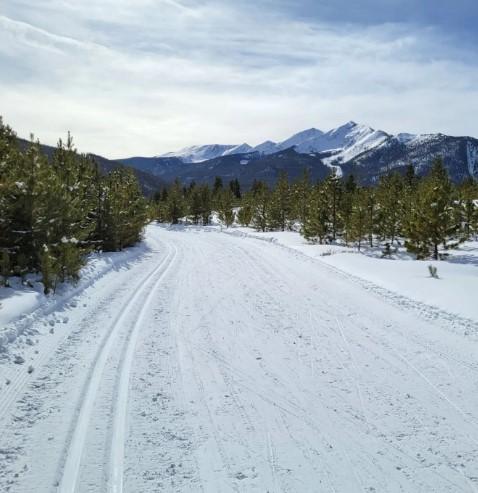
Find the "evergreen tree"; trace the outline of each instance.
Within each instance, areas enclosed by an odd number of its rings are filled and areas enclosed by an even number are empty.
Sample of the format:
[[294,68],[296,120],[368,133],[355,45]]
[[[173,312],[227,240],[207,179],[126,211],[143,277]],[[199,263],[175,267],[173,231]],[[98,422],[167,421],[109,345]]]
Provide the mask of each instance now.
[[413,164],[409,164],[406,169],[404,177],[405,186],[411,189],[415,188],[417,184],[417,178]]
[[406,246],[408,250],[416,254],[418,258],[425,258],[430,255],[435,259],[439,259],[439,248],[441,244],[445,249],[456,245],[462,239],[459,237],[460,227],[457,217],[453,192],[453,188],[442,160],[438,157],[433,163],[430,174],[419,182],[415,196],[414,204],[408,224]]
[[[55,290],[57,282],[77,279],[86,254],[94,247],[108,247],[108,241],[113,235],[118,241],[110,241],[111,248],[115,249],[132,244],[139,239],[141,231],[148,216],[147,203],[140,192],[137,181],[132,172],[125,169],[116,170],[108,177],[102,176],[97,165],[88,156],[77,154],[70,133],[65,143],[60,140],[56,150],[50,160],[43,154],[39,143],[32,140],[23,153],[19,150],[14,132],[0,120],[0,248],[3,277],[12,274],[24,277],[28,272],[41,270],[44,279],[46,292]],[[114,226],[115,234],[110,233]]]
[[5,248],[0,251],[0,286],[9,287],[9,276],[11,275],[10,256],[8,250]]
[[228,227],[229,227],[233,224],[235,216],[233,209],[233,203],[234,197],[232,192],[229,188],[220,192],[219,193],[216,202],[216,206],[219,220]]
[[368,189],[367,206],[367,231],[369,247],[371,248],[374,246],[373,241],[376,221],[377,205],[376,194],[373,189]]
[[223,182],[221,177],[217,176],[216,175],[215,180],[213,186],[213,196],[216,197],[223,189]]
[[315,186],[309,198],[305,219],[301,229],[301,233],[307,241],[321,244],[325,242],[329,242],[333,237],[332,220],[333,222],[332,210],[330,206],[329,187],[324,183]]
[[[0,116],[0,250],[5,259],[8,258],[8,263],[10,266],[10,256],[14,254],[15,233],[14,232],[15,209],[16,205],[15,200],[19,191],[16,182],[19,182],[19,175],[21,171],[20,154],[17,144],[16,135],[10,127],[4,124]],[[4,268],[5,270],[6,261],[4,261]]]
[[265,232],[267,228],[270,208],[270,192],[267,186],[263,182],[257,181],[253,184],[252,195],[252,226],[259,231]]
[[478,184],[472,177],[463,181],[458,189],[458,206],[464,239],[470,239],[478,233]]
[[253,201],[252,197],[250,193],[243,195],[240,208],[237,214],[237,219],[240,225],[244,227],[248,227],[252,222],[253,210]]
[[341,233],[343,224],[343,219],[340,212],[340,203],[342,196],[343,189],[342,188],[342,183],[335,170],[327,177],[323,184],[324,191],[327,197],[330,212],[331,230],[332,241],[336,240],[337,236]]
[[52,292],[55,292],[58,280],[58,266],[54,264],[56,264],[56,258],[52,256],[47,245],[43,245],[40,255],[40,268],[42,275],[42,281],[44,289],[44,294],[48,294]]
[[381,177],[379,184],[376,190],[376,199],[378,203],[377,216],[377,225],[376,229],[381,241],[388,240],[391,246],[394,243],[402,231],[402,221],[405,211],[404,197],[405,193],[404,181],[400,175],[396,173],[392,173]]
[[179,223],[179,219],[185,215],[186,211],[186,205],[181,184],[178,178],[170,189],[168,193],[167,204],[167,217],[169,222],[174,225]]
[[292,218],[292,207],[291,192],[286,173],[281,171],[280,175],[275,187],[270,196],[270,204],[268,216],[268,229],[279,229],[283,232],[285,230]]
[[369,231],[369,202],[370,198],[368,190],[359,188],[353,192],[353,199],[351,203],[351,208],[347,223],[347,234],[349,241],[356,242],[359,251],[361,250],[362,242],[366,238]]
[[311,189],[309,173],[307,169],[304,169],[303,174],[300,180],[293,185],[292,190],[292,203],[293,209],[292,216],[299,221],[302,225],[305,223],[308,209],[309,207],[309,201],[311,193]]
[[7,208],[6,220],[9,231],[5,239],[8,243],[10,254],[12,271],[21,275],[36,268],[39,262],[39,247],[45,236],[45,230],[51,217],[51,211],[49,210],[48,197],[55,193],[56,189],[53,183],[55,176],[45,157],[41,153],[39,144],[34,142],[32,136],[32,142],[24,154],[17,154],[14,174],[15,178],[10,188],[8,196],[9,204]]
[[55,185],[56,191],[54,201],[50,200],[49,210],[50,216],[46,242],[51,255],[56,258],[61,282],[69,279],[76,280],[78,272],[83,263],[83,257],[91,248],[88,241],[92,236],[96,226],[96,218],[92,212],[95,210],[97,195],[92,185],[94,182],[95,168],[90,158],[83,155],[79,155],[74,147],[72,136],[68,133],[66,142],[59,141],[52,160],[52,166],[56,176]]
[[236,199],[241,199],[241,189],[239,181],[236,177],[235,179],[230,181],[229,186],[231,191]]
[[197,225],[202,218],[203,207],[202,194],[200,188],[194,184],[194,185],[191,189],[191,186],[188,195],[189,211],[193,224]]
[[201,216],[203,225],[207,225],[210,223],[210,219],[212,212],[212,200],[211,191],[208,185],[205,184],[200,187],[201,205]]
[[343,238],[346,244],[348,244],[349,239],[348,235],[353,203],[355,199],[355,193],[357,189],[357,185],[355,181],[354,175],[350,174],[344,184],[344,188],[341,202],[340,207],[340,215],[343,221],[344,230],[343,233]]
[[419,180],[415,173],[415,170],[412,164],[408,164],[404,177],[403,199],[402,222],[401,233],[404,237],[411,228],[411,224],[410,222],[412,218],[415,205],[416,193]]
[[134,244],[141,239],[142,230],[150,215],[147,202],[141,193],[136,177],[130,169],[121,167],[112,171],[100,181],[100,202],[96,210],[96,218],[97,224],[101,224],[101,237],[95,237],[95,243],[100,244],[104,251],[117,251]]

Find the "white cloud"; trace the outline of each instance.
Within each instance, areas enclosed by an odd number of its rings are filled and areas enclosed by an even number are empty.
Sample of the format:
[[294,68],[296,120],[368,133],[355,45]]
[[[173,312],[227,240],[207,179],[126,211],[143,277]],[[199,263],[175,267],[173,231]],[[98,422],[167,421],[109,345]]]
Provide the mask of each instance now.
[[248,141],[252,144],[270,138],[279,139],[310,125],[325,129],[353,119],[390,131],[440,131],[455,134],[478,134],[476,89],[478,80],[478,68],[460,60],[440,35],[432,30],[417,31],[404,25],[385,25],[365,28],[299,22],[266,12],[213,3],[172,0],[115,0],[68,2],[60,0],[8,1],[0,16],[0,113],[22,136],[34,131],[43,142],[52,143],[68,129],[72,131],[80,148],[113,157],[157,154],[195,143]]

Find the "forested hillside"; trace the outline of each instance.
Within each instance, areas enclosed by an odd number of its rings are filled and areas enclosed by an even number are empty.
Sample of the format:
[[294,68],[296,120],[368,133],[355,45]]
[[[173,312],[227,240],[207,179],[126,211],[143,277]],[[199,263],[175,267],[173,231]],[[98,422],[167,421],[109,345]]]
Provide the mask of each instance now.
[[[137,179],[142,191],[145,196],[149,197],[153,195],[157,189],[164,185],[164,182],[161,177],[155,176],[147,171],[132,167],[118,161],[108,159],[103,156],[96,154],[87,154],[98,166],[101,173],[106,174],[120,168],[128,167],[132,169],[134,174]],[[52,159],[56,152],[56,148],[45,144],[40,144],[39,146],[42,153],[50,160]],[[30,147],[32,141],[19,138],[17,138],[20,150],[25,151]]]

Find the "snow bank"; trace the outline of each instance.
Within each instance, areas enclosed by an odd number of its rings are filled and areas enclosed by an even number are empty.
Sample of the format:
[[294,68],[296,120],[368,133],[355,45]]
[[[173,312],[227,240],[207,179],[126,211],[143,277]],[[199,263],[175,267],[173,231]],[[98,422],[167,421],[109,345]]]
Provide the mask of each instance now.
[[122,268],[132,261],[141,257],[151,250],[147,243],[141,243],[140,245],[130,248],[122,252],[98,253],[89,255],[87,263],[80,273],[80,281],[75,285],[66,283],[60,286],[54,295],[47,296],[43,295],[43,287],[42,283],[30,276],[29,281],[32,287],[22,286],[19,279],[10,278],[11,288],[0,288],[0,352],[4,351],[7,344],[11,343],[20,335],[28,331],[34,321],[40,317],[48,315],[72,300],[76,296],[110,271]]
[[[450,251],[448,261],[418,261],[402,250],[391,258],[381,258],[381,249],[367,249],[360,253],[354,248],[335,245],[309,245],[296,231],[258,233],[249,228],[234,228],[224,232],[235,235],[251,237],[265,241],[273,242],[323,262],[340,271],[372,283],[389,291],[436,308],[478,322],[478,303],[476,303],[476,289],[478,285],[478,242],[467,242],[459,249]],[[439,279],[431,279],[428,268],[429,264],[437,267]]]

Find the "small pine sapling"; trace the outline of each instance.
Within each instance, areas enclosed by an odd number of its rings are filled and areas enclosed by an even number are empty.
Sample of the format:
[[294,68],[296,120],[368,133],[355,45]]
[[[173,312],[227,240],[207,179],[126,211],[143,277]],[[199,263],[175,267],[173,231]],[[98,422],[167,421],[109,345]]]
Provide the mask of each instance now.
[[429,266],[428,264],[428,268],[430,275],[430,277],[437,279],[439,278],[438,274],[437,273],[437,267],[430,264]]

